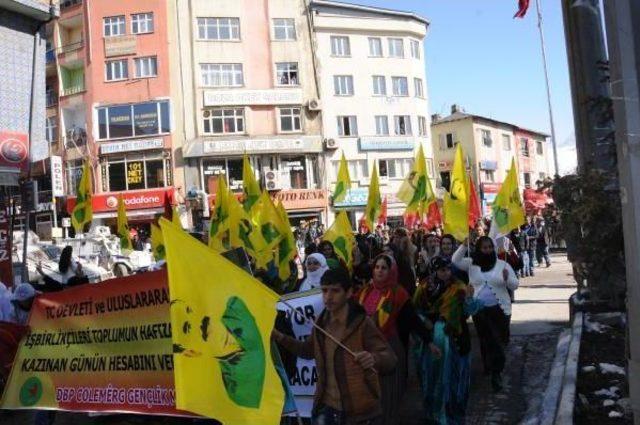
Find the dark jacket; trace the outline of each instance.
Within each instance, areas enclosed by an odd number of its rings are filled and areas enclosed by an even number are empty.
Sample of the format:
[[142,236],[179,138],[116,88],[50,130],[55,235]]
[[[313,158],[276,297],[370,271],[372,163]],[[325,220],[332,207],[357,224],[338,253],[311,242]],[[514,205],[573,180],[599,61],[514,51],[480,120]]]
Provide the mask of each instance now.
[[[391,372],[395,367],[397,358],[383,336],[372,321],[367,317],[363,308],[355,302],[350,301],[346,329],[340,342],[354,352],[366,351],[371,353],[375,359],[375,372],[371,370],[364,370],[356,362],[352,355],[340,348],[336,349],[333,360],[334,370],[327,370],[326,363],[326,336],[314,328],[310,337],[303,342],[290,337],[285,337],[279,342],[284,348],[301,357],[309,359],[315,359],[318,378],[314,400],[314,412],[320,405],[324,397],[326,377],[328,373],[334,373],[338,385],[343,409],[349,421],[357,422],[375,418],[382,414],[380,385],[378,376]],[[329,314],[325,309],[316,322],[321,328],[325,328],[329,320]]]

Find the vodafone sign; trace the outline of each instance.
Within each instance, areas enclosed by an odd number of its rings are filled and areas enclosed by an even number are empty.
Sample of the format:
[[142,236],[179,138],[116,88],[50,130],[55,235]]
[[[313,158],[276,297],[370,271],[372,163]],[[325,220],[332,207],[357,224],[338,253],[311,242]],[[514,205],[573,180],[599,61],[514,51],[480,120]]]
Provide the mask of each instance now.
[[[92,198],[93,212],[108,212],[117,210],[118,198],[121,194],[127,210],[132,210],[158,208],[164,207],[165,203],[165,193],[171,203],[173,200],[174,190],[171,186],[170,188],[145,190],[143,191],[133,191],[113,193],[94,194]],[[75,197],[67,199],[67,210],[70,214],[75,205],[76,201]]]
[[0,131],[0,166],[18,168],[22,170],[26,170],[28,162],[29,153],[28,138],[27,134],[14,132]]

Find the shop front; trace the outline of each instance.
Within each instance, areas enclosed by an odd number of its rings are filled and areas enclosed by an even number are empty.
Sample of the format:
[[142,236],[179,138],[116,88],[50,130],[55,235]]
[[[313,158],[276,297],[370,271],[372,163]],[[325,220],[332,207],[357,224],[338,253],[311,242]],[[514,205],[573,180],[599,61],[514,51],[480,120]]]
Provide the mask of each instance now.
[[287,212],[291,226],[298,227],[302,221],[327,225],[325,213],[327,206],[328,195],[326,189],[286,189],[270,193],[275,202],[281,202]]

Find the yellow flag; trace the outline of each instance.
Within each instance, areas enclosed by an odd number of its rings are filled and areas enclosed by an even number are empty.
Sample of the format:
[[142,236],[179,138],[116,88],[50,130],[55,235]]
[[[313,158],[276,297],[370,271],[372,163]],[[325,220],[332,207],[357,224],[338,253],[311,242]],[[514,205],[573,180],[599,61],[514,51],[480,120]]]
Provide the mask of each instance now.
[[260,186],[256,178],[252,167],[246,153],[245,152],[243,159],[243,187],[244,197],[243,206],[246,212],[252,211],[259,201],[261,194]]
[[217,182],[218,184],[215,201],[215,207],[211,216],[209,235],[209,246],[218,251],[225,251],[230,249],[229,238],[229,231],[230,227],[229,216],[229,197],[234,195],[229,193],[224,175],[219,175]]
[[291,276],[291,268],[289,263],[297,256],[297,250],[295,238],[292,232],[288,215],[282,203],[279,201],[277,208],[278,213],[280,217],[279,223],[280,231],[283,235],[283,237],[278,245],[278,266],[279,276],[282,281],[288,280]]
[[413,166],[411,173],[406,178],[399,189],[398,198],[407,204],[406,211],[407,214],[413,214],[418,213],[422,217],[426,211],[430,203],[436,199],[427,173],[426,162],[422,145],[420,144]]
[[174,374],[177,408],[217,420],[225,424],[242,425],[258,424],[279,425],[284,401],[284,388],[272,361],[270,339],[276,315],[278,295],[243,270],[193,238],[163,218],[160,222],[166,246],[167,261],[171,265],[168,271],[171,307],[170,313],[174,351]]
[[85,160],[82,171],[82,175],[76,191],[77,196],[76,200],[76,204],[71,215],[72,224],[77,233],[82,233],[86,224],[91,222],[93,217],[92,200],[92,171],[89,160]]
[[333,194],[332,199],[334,204],[338,203],[344,200],[346,196],[348,191],[351,187],[351,181],[349,173],[348,166],[345,156],[343,151],[341,158],[337,178],[337,182]]
[[165,252],[164,241],[161,228],[152,222],[151,227],[151,238],[152,252],[154,257],[156,261],[165,260]]
[[369,187],[367,203],[364,218],[369,230],[373,232],[375,228],[382,206],[382,202],[380,193],[378,172],[376,163],[374,163],[372,174]]
[[468,217],[468,207],[469,191],[465,163],[462,149],[459,143],[456,149],[449,192],[445,194],[444,199],[443,211],[444,215],[444,232],[453,235],[458,241],[462,241],[469,236]]
[[130,234],[126,212],[126,207],[124,203],[122,195],[119,195],[118,199],[117,216],[117,229],[120,241],[121,250],[133,250],[133,247],[131,239]]
[[177,226],[181,228],[182,228],[182,223],[181,223],[179,211],[177,206],[174,206],[172,212],[172,223]]
[[355,239],[350,221],[346,212],[341,210],[337,215],[334,222],[331,227],[327,230],[323,236],[323,240],[330,241],[333,245],[336,253],[348,266],[351,271],[353,264],[353,249],[355,245]]
[[265,248],[266,244],[258,228],[253,222],[238,200],[234,195],[229,195],[229,201],[230,223],[230,244],[231,248],[244,248],[251,257],[257,259]]
[[515,159],[512,159],[511,167],[493,204],[492,211],[493,215],[491,227],[491,236],[496,237],[500,235],[507,235],[510,231],[519,227],[525,223],[525,212],[521,200],[518,182],[518,176],[516,168]]

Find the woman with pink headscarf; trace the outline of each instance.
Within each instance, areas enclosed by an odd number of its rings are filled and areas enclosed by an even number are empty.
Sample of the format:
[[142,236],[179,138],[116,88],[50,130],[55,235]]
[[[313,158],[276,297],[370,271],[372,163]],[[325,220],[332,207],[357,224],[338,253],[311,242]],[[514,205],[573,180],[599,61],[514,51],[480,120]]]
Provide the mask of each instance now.
[[382,254],[374,259],[373,279],[356,294],[356,298],[383,334],[394,351],[398,359],[396,370],[392,374],[380,376],[384,419],[383,424],[397,424],[398,412],[402,395],[406,386],[407,368],[407,352],[410,332],[423,339],[435,355],[440,355],[437,347],[431,343],[432,336],[431,331],[432,327],[430,323],[425,324],[416,313],[412,305],[408,292],[398,284],[398,268],[394,259],[390,255]]

